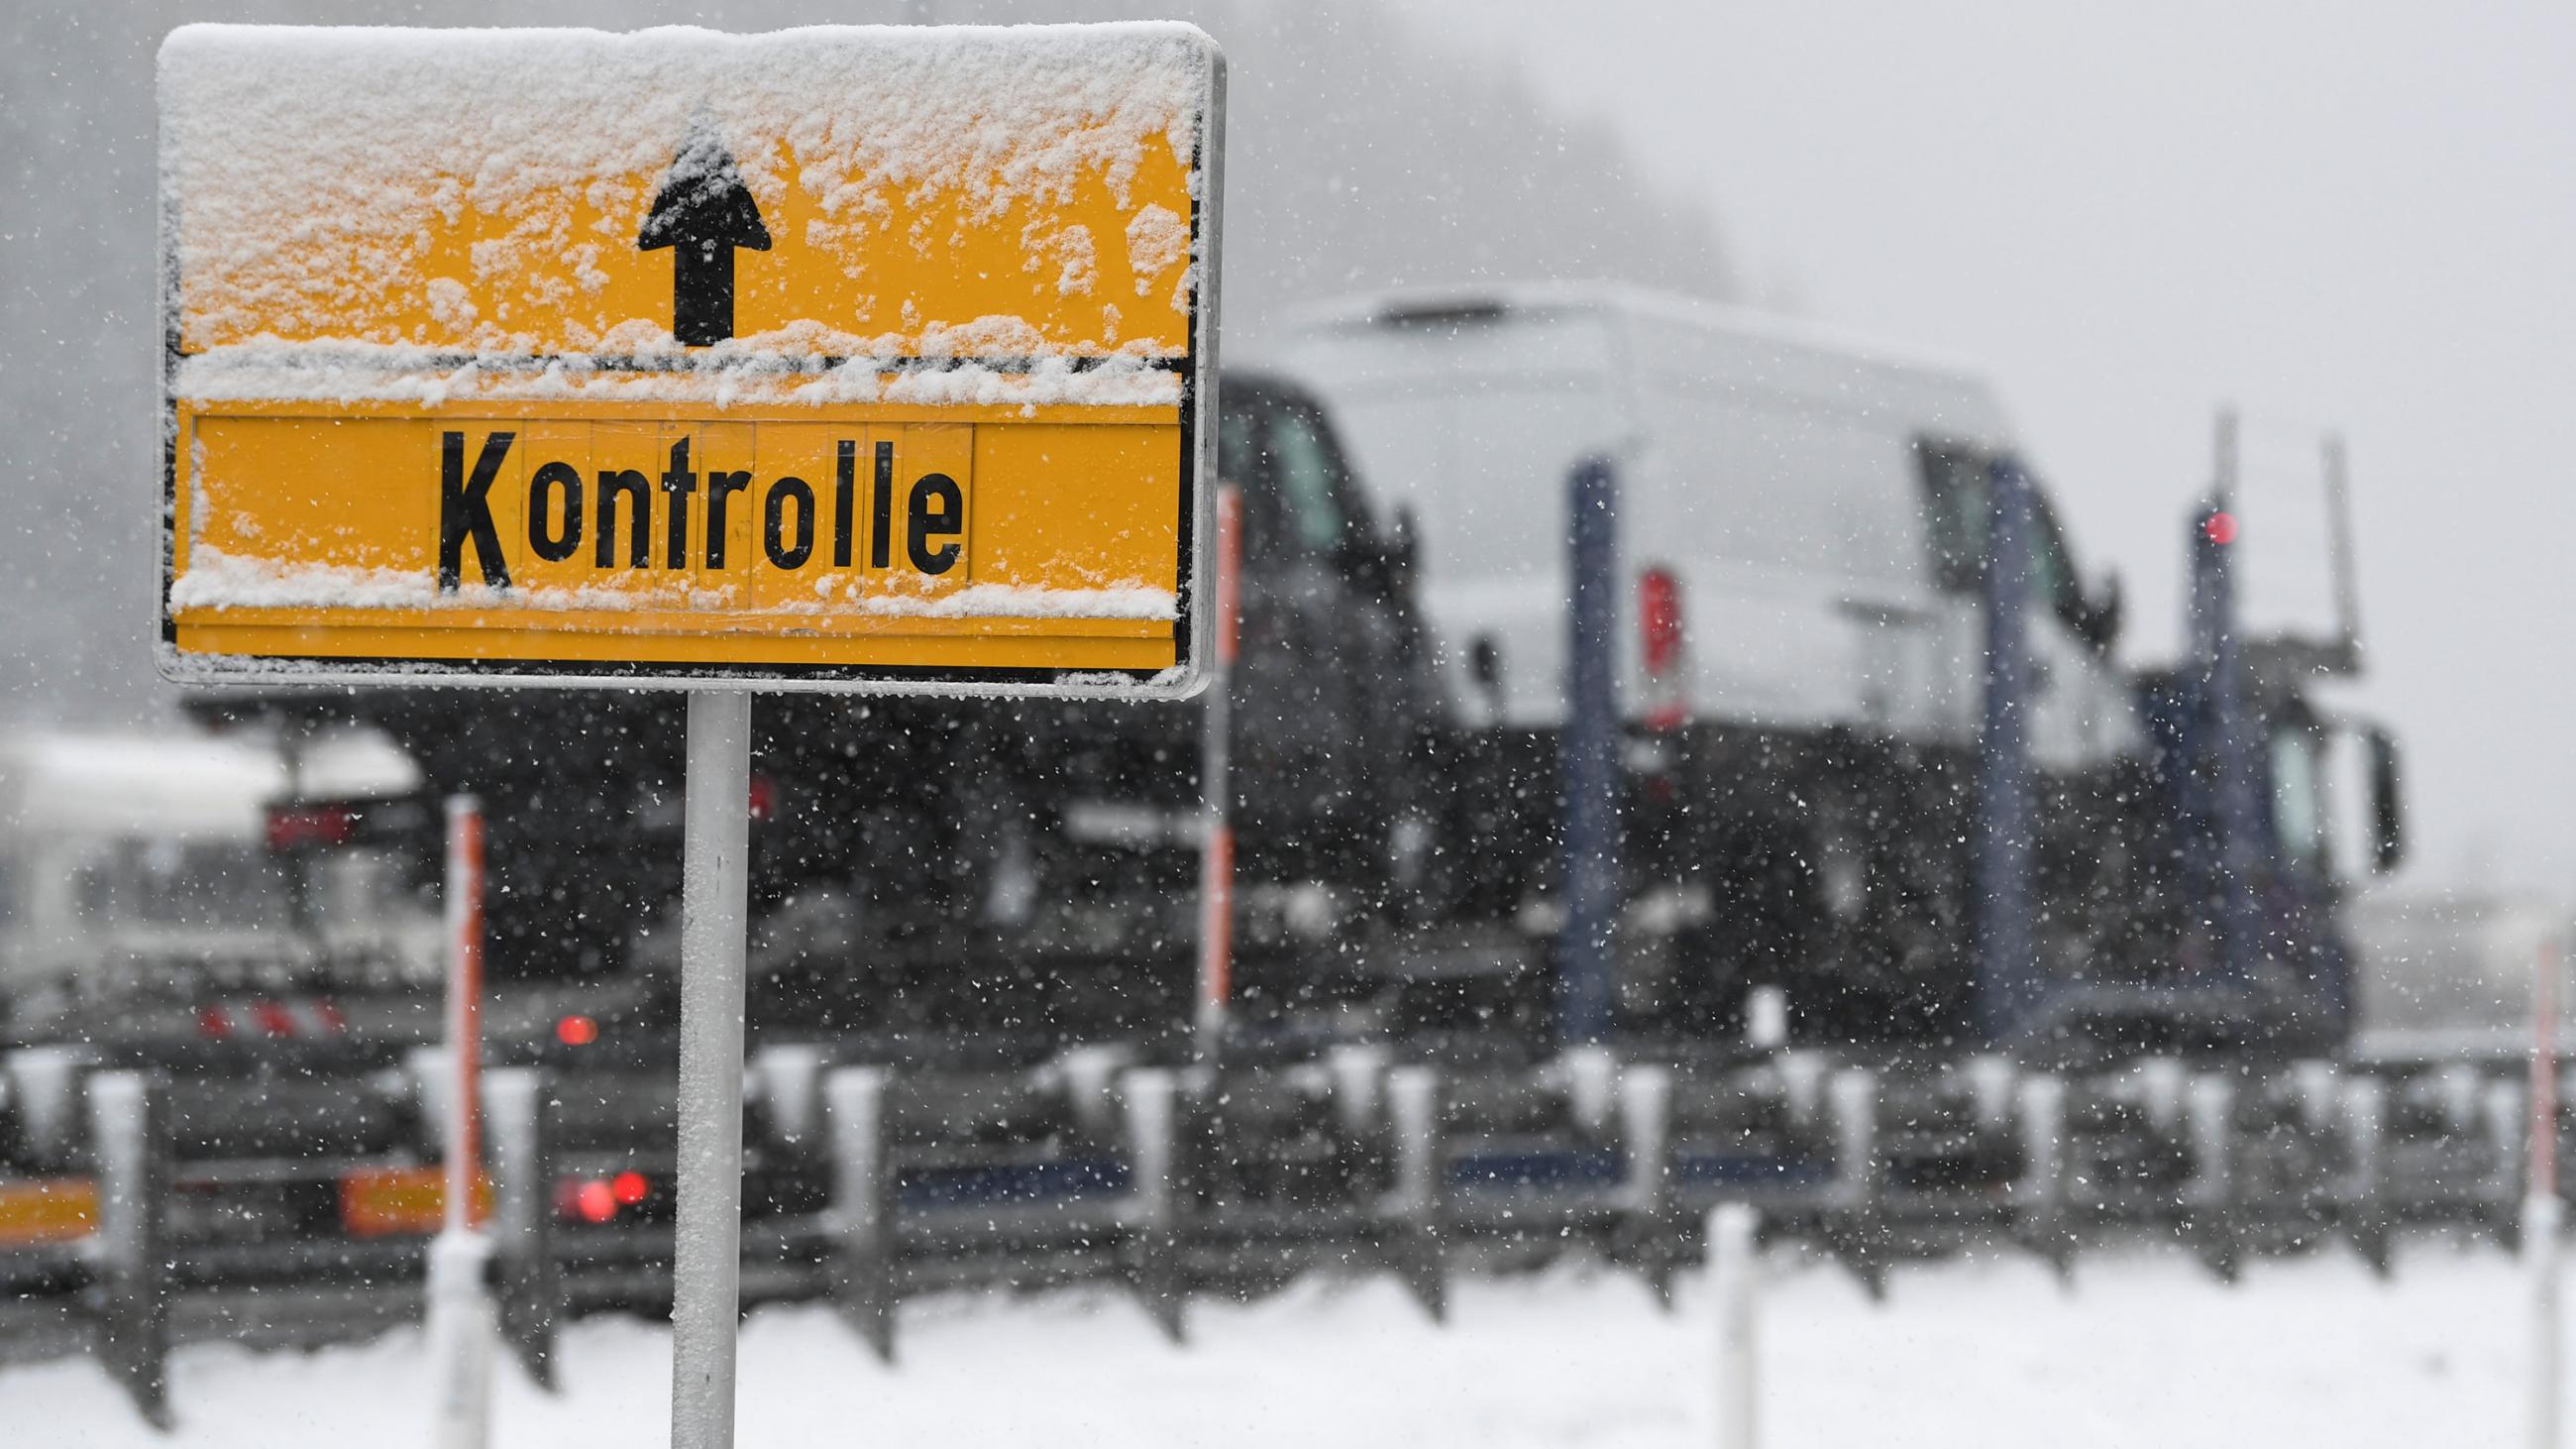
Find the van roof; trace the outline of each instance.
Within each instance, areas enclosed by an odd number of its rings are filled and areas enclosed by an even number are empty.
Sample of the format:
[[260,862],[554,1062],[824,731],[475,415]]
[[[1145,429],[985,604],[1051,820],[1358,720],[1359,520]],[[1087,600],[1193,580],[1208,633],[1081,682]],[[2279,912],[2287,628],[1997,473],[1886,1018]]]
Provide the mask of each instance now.
[[1991,382],[1985,370],[1953,355],[1880,340],[1752,309],[1629,284],[1590,279],[1402,288],[1353,295],[1293,310],[1287,315],[1292,330],[1349,330],[1415,323],[1499,321],[1515,313],[1602,312],[1649,318],[1828,353],[1867,366],[1938,375],[1981,386]]

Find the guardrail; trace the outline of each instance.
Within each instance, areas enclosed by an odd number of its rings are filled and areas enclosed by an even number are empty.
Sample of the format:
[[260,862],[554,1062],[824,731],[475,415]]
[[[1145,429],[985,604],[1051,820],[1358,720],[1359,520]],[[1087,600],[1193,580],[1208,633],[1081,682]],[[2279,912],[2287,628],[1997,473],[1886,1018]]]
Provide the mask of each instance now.
[[[1665,1287],[1703,1252],[1702,1223],[1728,1203],[1757,1210],[1766,1233],[1820,1241],[1875,1290],[1894,1264],[1979,1242],[2014,1244],[2062,1266],[2106,1234],[2179,1233],[2224,1277],[2247,1257],[2345,1241],[2384,1270],[2390,1235],[2415,1222],[2460,1223],[2510,1239],[2520,1194],[2522,1084],[2499,1069],[2438,1063],[2257,1072],[2151,1059],[2103,1073],[2057,1075],[1986,1058],[1932,1067],[1854,1065],[1800,1052],[1725,1063],[1629,1061],[1586,1047],[1534,1068],[1450,1067],[1353,1047],[1313,1060],[1172,1069],[1092,1049],[1013,1071],[912,1072],[802,1048],[762,1052],[747,1072],[743,1286],[747,1300],[831,1300],[875,1351],[892,1359],[903,1298],[963,1286],[1120,1280],[1176,1339],[1194,1293],[1259,1291],[1311,1270],[1392,1272],[1437,1317],[1451,1274],[1591,1252]],[[300,1343],[363,1336],[419,1315],[426,1245],[441,1212],[438,1074],[423,1067],[340,1077],[186,1080],[24,1053],[0,1067],[0,1359],[95,1352],[154,1423],[168,1423],[166,1360],[173,1342],[212,1337]],[[674,1089],[666,1076],[515,1068],[490,1074],[485,1135],[499,1320],[517,1359],[550,1386],[559,1325],[588,1311],[668,1311]]]

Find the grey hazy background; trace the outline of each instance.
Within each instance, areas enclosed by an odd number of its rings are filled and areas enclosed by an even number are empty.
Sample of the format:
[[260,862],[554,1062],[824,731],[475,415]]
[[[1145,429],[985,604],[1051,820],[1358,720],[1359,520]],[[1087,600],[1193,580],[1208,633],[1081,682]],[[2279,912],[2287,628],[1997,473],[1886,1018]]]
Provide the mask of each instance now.
[[[610,26],[1185,16],[1216,33],[1232,60],[1226,325],[1252,351],[1288,305],[1352,288],[1515,276],[1617,277],[1766,307],[1966,358],[1995,376],[2091,563],[2117,565],[2130,591],[2133,653],[2171,650],[2183,508],[2208,477],[2212,409],[2240,403],[2271,460],[2329,424],[2350,434],[2374,675],[2353,697],[2408,740],[2421,884],[2563,891],[2576,874],[2576,755],[2560,727],[2576,705],[2576,583],[2566,563],[2576,510],[2564,480],[2576,443],[2576,18],[2558,8],[2166,5],[2124,15],[2063,5],[1674,6],[1635,0],[1361,0],[1113,4],[1066,0],[553,5],[547,21]],[[165,29],[185,19],[493,25],[531,13],[499,2],[92,6],[39,0],[0,19],[0,217],[0,716],[81,722],[165,711],[145,653],[155,498],[151,55]]]

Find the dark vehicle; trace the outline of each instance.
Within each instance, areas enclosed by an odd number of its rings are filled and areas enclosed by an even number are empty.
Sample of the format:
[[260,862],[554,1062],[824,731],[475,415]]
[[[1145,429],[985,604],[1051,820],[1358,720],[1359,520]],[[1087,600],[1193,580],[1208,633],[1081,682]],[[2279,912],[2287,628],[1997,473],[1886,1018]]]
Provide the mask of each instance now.
[[[2358,669],[2346,550],[2327,562],[2341,583],[2341,646],[2289,656],[2284,642],[2250,637],[2226,582],[2234,525],[2201,539],[2194,561],[2191,658],[2143,680],[2122,665],[2117,581],[2087,576],[1991,385],[1974,369],[1678,297],[1604,284],[1543,283],[1371,294],[1319,306],[1297,331],[1289,356],[1333,408],[1363,469],[1420,518],[1420,593],[1442,671],[1461,700],[1458,836],[1481,842],[1463,882],[1474,916],[1602,942],[1568,983],[1584,1033],[1700,1041],[1732,1035],[1755,996],[1769,998],[1794,1040],[1963,1049],[2080,1033],[2147,1048],[2257,1039],[2312,1050],[2342,1039],[2349,983],[2336,920],[2343,887],[2318,835],[2337,808],[2396,828],[2388,769],[2330,802],[2322,755],[2351,739],[2316,702],[2320,680]],[[1616,757],[1604,830],[1579,824],[1559,769],[1587,736]],[[1592,926],[1561,925],[1587,907],[1566,884],[1568,851],[1616,851],[1618,882]],[[2005,472],[2020,514],[2010,567],[1994,567]],[[2229,517],[2233,450],[2222,447],[2214,516]],[[1569,621],[1569,601],[1590,588],[1599,613]],[[2329,462],[2329,510],[2341,515],[2340,462]],[[1576,542],[1597,519],[1608,536],[1590,555]],[[1598,472],[1600,492],[1578,502],[1573,480]],[[1545,996],[1524,979],[1503,997]]]

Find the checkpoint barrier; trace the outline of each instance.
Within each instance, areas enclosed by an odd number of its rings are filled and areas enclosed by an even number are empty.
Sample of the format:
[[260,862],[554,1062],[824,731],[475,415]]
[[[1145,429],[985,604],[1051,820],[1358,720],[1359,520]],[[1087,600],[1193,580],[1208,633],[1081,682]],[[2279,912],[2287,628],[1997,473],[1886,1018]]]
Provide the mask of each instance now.
[[[874,1351],[892,1358],[904,1299],[964,1287],[1116,1280],[1177,1340],[1195,1294],[1260,1292],[1308,1272],[1389,1272],[1439,1317],[1453,1274],[1589,1253],[1665,1287],[1704,1252],[1703,1225],[1723,1205],[1756,1209],[1767,1233],[1819,1242],[1875,1289],[1896,1264],[1978,1243],[2009,1243],[2064,1265],[2097,1240],[2144,1231],[2184,1238],[2223,1277],[2248,1257],[2344,1242],[2384,1270],[2392,1234],[2417,1223],[2461,1224],[2510,1238],[2521,1193],[2523,1087],[2513,1076],[2458,1063],[2216,1070],[2155,1057],[2094,1073],[2033,1071],[1999,1060],[1863,1066],[1796,1051],[1736,1061],[1624,1061],[1593,1047],[1521,1068],[1400,1060],[1382,1047],[1344,1047],[1319,1058],[1182,1067],[1140,1065],[1122,1049],[1079,1049],[1030,1066],[969,1072],[837,1063],[825,1047],[763,1051],[746,1071],[744,1296],[832,1301]],[[417,1317],[436,1203],[402,1196],[438,1159],[434,1072],[189,1080],[22,1052],[0,1062],[0,1359],[95,1352],[153,1422],[166,1422],[170,1345],[207,1337],[298,1344],[361,1337]],[[531,1378],[550,1386],[561,1324],[595,1311],[668,1311],[673,1084],[662,1074],[513,1068],[491,1072],[484,1095],[493,1272],[504,1338]],[[362,1232],[349,1189],[390,1182],[406,1208]]]

